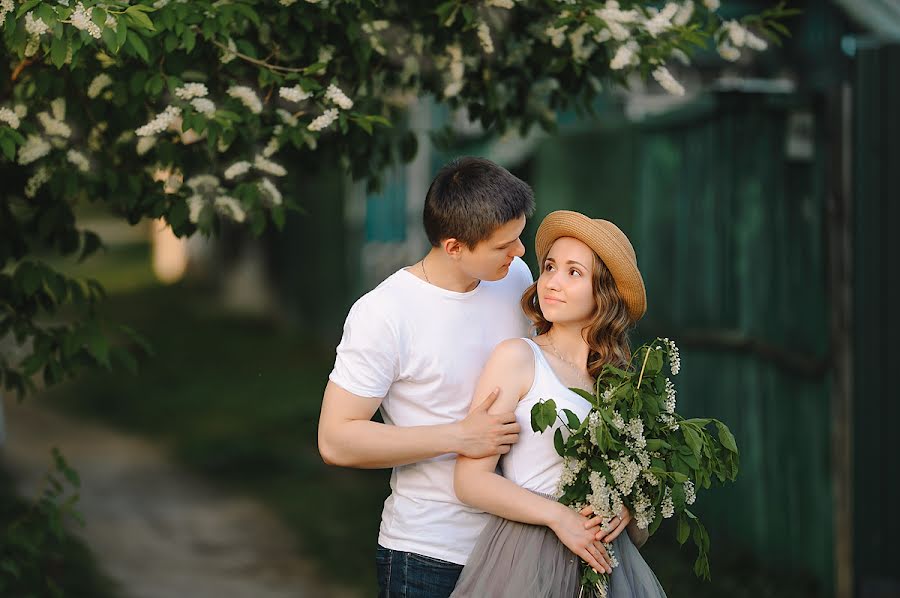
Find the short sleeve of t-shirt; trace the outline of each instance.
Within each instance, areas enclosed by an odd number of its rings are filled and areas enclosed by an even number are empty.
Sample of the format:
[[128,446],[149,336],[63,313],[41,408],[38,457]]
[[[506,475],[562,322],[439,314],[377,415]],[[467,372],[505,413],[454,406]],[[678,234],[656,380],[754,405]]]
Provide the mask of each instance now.
[[345,321],[342,339],[336,350],[335,365],[328,379],[349,392],[362,397],[382,398],[386,395],[391,385],[397,378],[399,371],[399,349],[395,331],[392,328],[385,312],[371,293],[362,297],[353,305]]

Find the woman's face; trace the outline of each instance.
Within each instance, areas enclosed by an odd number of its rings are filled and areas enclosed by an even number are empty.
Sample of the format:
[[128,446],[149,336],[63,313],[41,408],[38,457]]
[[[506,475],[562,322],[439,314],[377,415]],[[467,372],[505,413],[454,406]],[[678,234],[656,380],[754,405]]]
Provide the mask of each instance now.
[[537,291],[540,308],[546,320],[555,323],[587,323],[594,314],[596,309],[592,277],[595,256],[593,252],[585,243],[570,237],[561,237],[554,242],[542,266],[542,270],[537,283]]

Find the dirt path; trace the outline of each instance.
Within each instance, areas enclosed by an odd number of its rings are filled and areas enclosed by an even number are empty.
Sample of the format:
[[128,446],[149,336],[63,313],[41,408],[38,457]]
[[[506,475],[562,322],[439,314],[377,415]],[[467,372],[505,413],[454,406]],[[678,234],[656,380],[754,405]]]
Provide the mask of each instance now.
[[119,584],[122,598],[252,598],[347,597],[353,595],[326,586],[316,579],[311,565],[296,555],[290,535],[262,505],[249,499],[229,495],[198,480],[170,462],[161,449],[143,440],[46,410],[30,400],[21,405],[5,401],[6,444],[0,452],[3,464],[16,478],[21,494],[32,497],[50,464],[50,448],[57,445],[82,478],[80,509],[88,523],[83,530],[76,530],[96,554],[101,567]]

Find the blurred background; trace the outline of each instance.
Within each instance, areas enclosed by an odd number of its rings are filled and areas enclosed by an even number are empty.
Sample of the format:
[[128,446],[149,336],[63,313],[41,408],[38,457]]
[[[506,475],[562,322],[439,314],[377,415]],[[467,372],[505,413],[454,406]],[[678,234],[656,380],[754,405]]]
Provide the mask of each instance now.
[[[53,442],[80,476],[84,527],[73,526],[61,554],[48,555],[46,573],[72,596],[374,596],[374,553],[382,501],[388,496],[388,471],[354,471],[324,466],[316,451],[316,425],[321,398],[348,306],[396,269],[417,261],[427,251],[420,210],[429,182],[441,165],[462,154],[494,159],[534,187],[538,209],[522,236],[534,272],[533,233],[545,213],[567,208],[615,221],[633,241],[648,290],[649,309],[632,342],[663,335],[675,339],[682,351],[683,373],[677,380],[680,412],[720,418],[730,426],[742,452],[738,483],[701,492],[696,506],[712,537],[710,583],[694,578],[692,544],[680,548],[665,524],[643,551],[670,596],[900,597],[894,540],[900,532],[900,486],[893,433],[899,414],[893,383],[898,294],[896,229],[900,183],[900,4],[891,0],[814,0],[792,3],[804,13],[788,22],[792,37],[783,45],[730,65],[710,50],[678,73],[689,93],[677,98],[636,81],[629,91],[611,90],[597,102],[595,115],[558,114],[559,132],[498,137],[425,97],[412,104],[404,124],[419,140],[411,162],[398,158],[377,195],[333,172],[291,168],[287,179],[304,211],[290,216],[283,232],[268,232],[260,239],[227,227],[219,238],[180,240],[154,221],[130,227],[99,212],[79,215],[104,240],[107,250],[83,263],[55,263],[69,273],[99,279],[110,295],[102,306],[109,317],[142,333],[153,347],[135,376],[122,372],[88,374],[20,404],[8,396],[3,403],[0,522],[14,522],[45,481]],[[734,2],[754,11],[766,2]]]

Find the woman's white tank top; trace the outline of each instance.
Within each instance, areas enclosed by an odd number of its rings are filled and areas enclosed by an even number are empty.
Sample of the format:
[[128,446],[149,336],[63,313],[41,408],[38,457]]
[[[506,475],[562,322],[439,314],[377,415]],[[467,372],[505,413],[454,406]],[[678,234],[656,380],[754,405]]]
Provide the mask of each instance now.
[[516,419],[521,428],[519,440],[499,462],[503,476],[511,480],[521,487],[544,494],[557,495],[557,487],[562,471],[562,457],[556,452],[553,439],[556,429],[562,426],[564,438],[568,436],[568,432],[559,419],[542,433],[533,431],[531,424],[531,411],[533,406],[541,400],[554,399],[561,416],[563,407],[569,409],[583,421],[590,411],[590,403],[561,383],[538,345],[529,339],[524,339],[534,352],[534,380],[530,389],[520,400],[515,410]]

